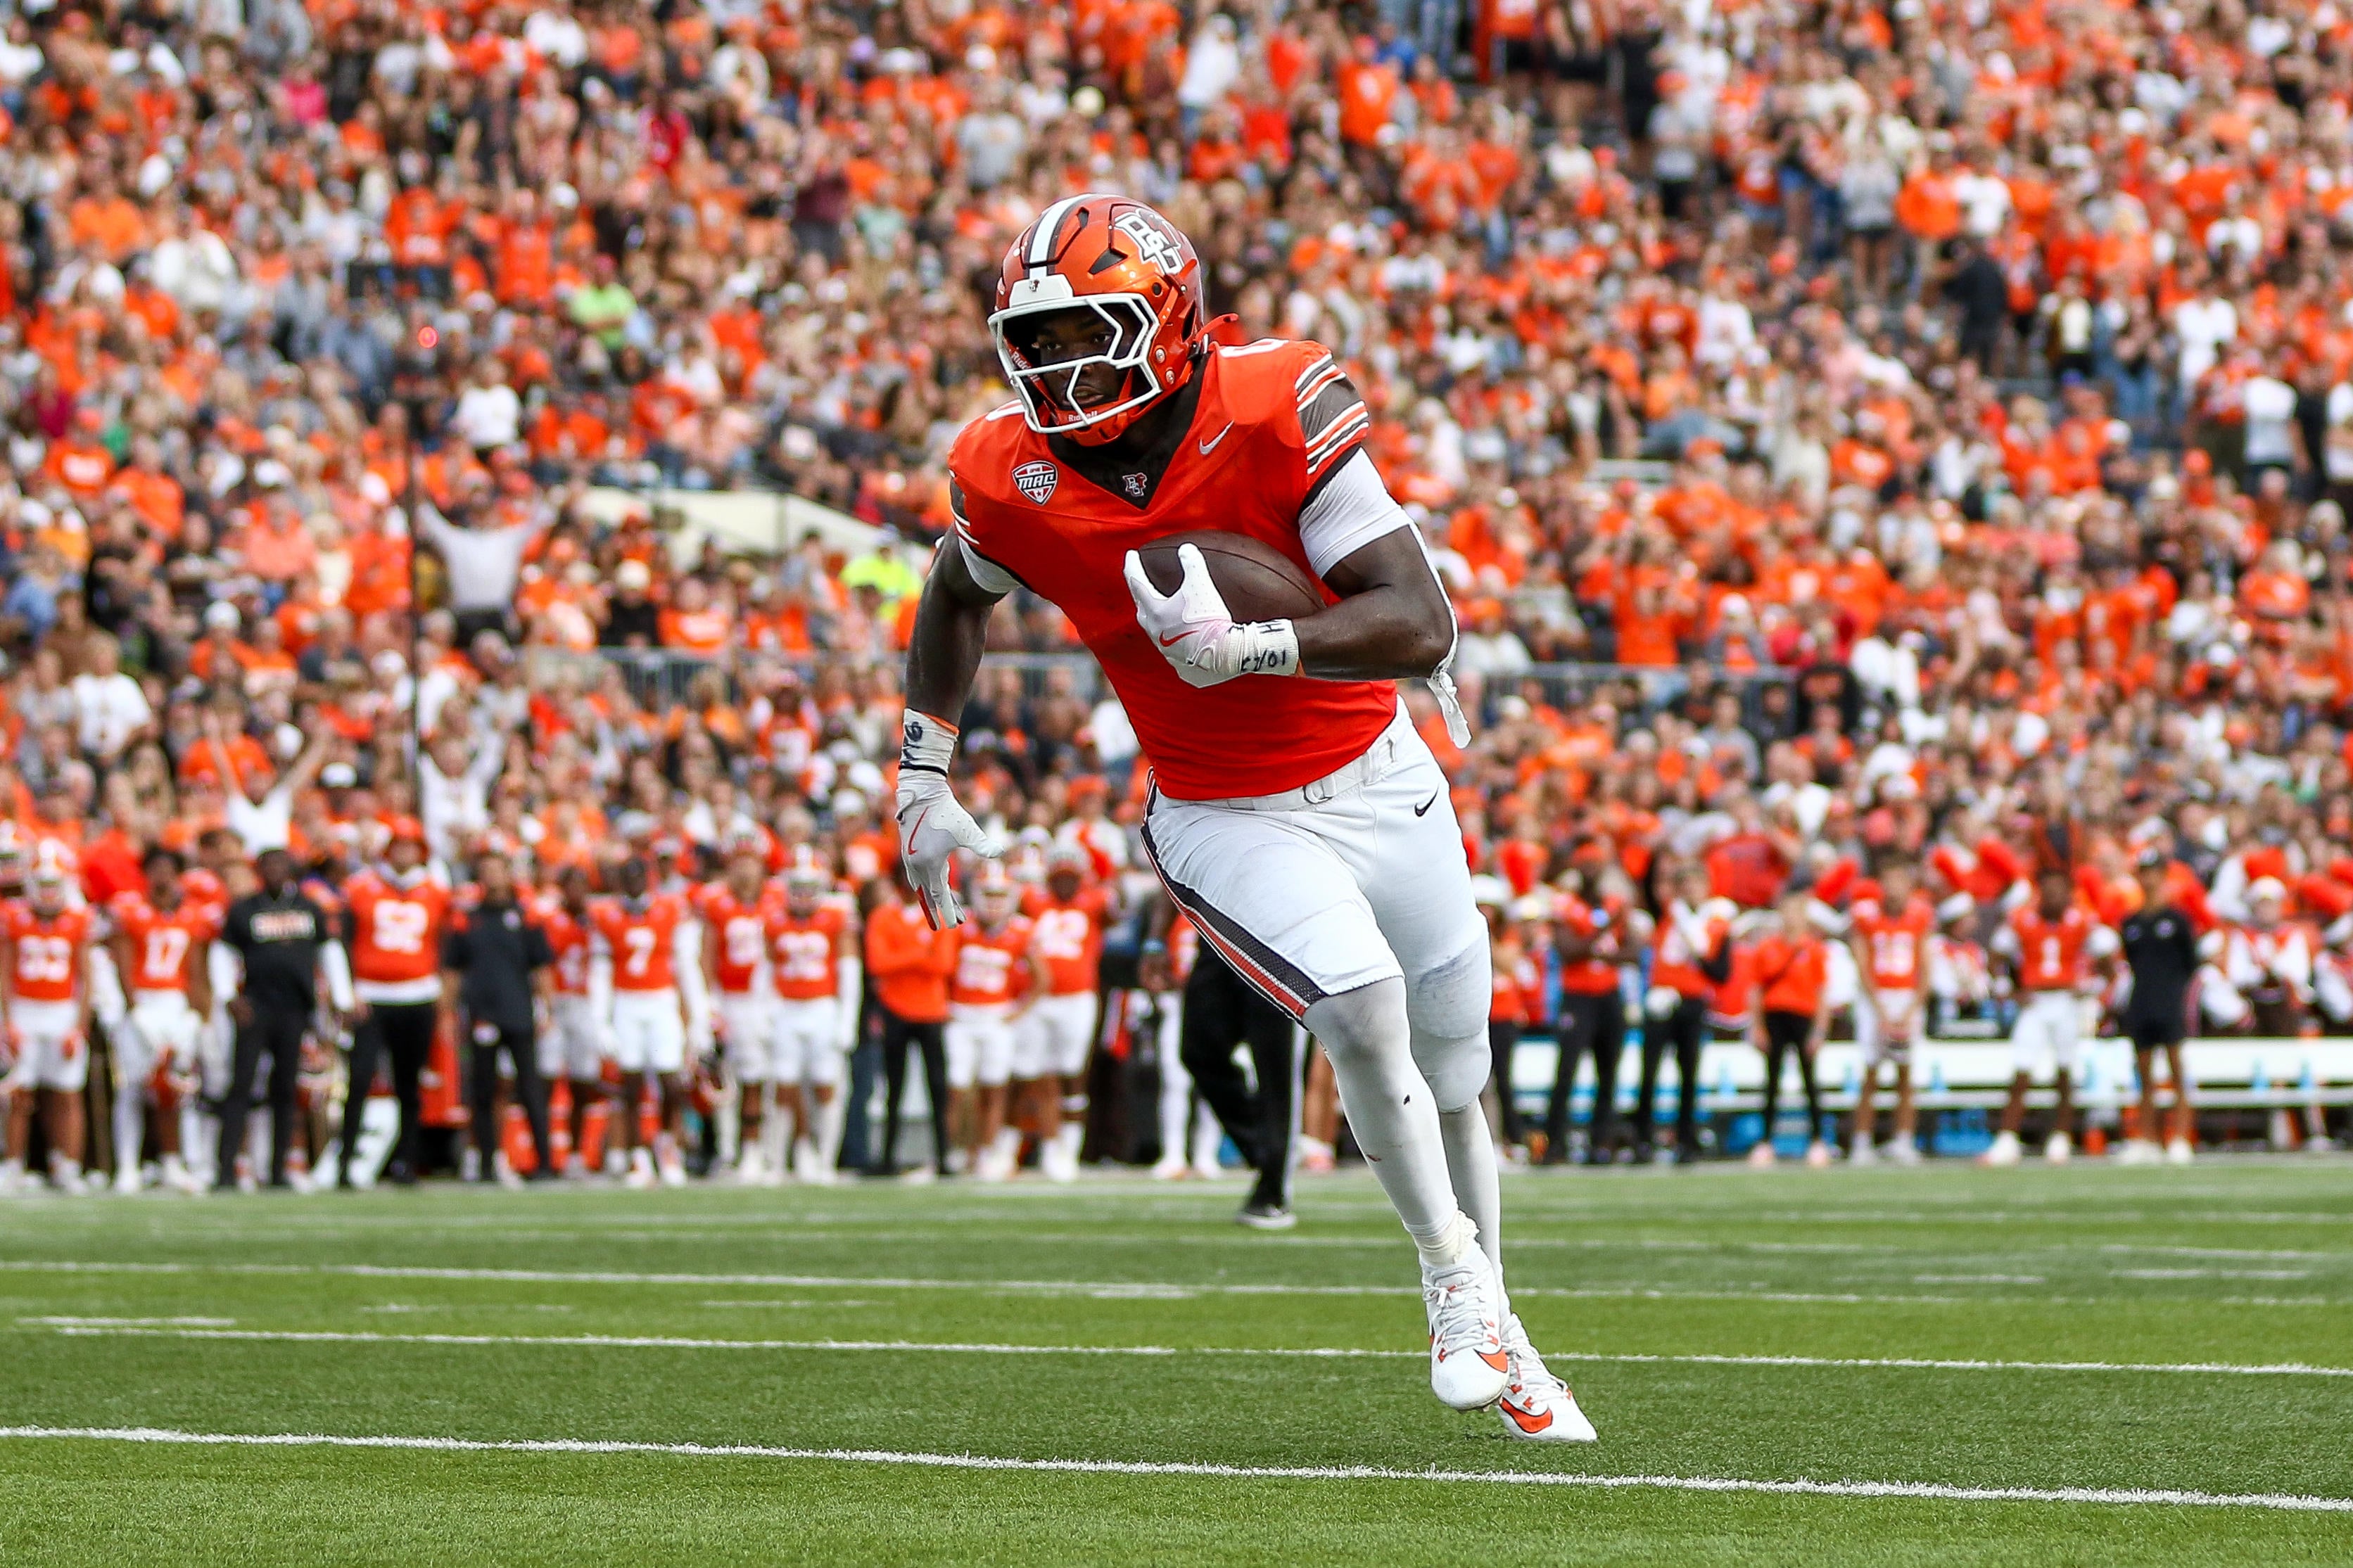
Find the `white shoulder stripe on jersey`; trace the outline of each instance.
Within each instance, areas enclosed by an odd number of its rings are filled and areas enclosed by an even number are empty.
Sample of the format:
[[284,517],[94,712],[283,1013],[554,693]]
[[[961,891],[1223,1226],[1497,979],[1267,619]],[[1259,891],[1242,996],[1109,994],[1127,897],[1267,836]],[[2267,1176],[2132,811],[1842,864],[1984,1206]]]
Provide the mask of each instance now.
[[1240,357],[1272,352],[1293,346],[1292,340],[1262,339],[1242,345],[1220,345],[1217,352],[1223,357]]
[[1295,381],[1295,387],[1301,389],[1301,395],[1303,402],[1307,395],[1304,390],[1310,383],[1334,365],[1334,359],[1327,353],[1305,368]]
[[1349,440],[1364,432],[1369,426],[1369,415],[1359,403],[1337,420],[1330,429],[1305,453],[1306,466],[1311,474],[1344,447]]
[[1008,417],[1020,416],[1024,412],[1023,405],[1018,401],[1006,403],[993,409],[983,416],[984,420],[990,422]]
[[1049,207],[1035,226],[1026,263],[1033,269],[1051,264],[1054,235],[1069,211],[1088,198],[1082,195],[1064,198]]
[[1345,379],[1345,373],[1328,360],[1324,363],[1324,369],[1301,388],[1297,401],[1298,407],[1303,413],[1324,391],[1333,384]]

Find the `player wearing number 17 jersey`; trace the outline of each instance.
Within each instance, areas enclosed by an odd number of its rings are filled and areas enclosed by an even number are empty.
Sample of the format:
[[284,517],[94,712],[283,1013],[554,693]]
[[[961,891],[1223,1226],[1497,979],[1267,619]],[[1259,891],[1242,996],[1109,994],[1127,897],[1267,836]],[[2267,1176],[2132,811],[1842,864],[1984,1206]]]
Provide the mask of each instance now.
[[164,1184],[192,1193],[200,1187],[183,1158],[184,1121],[196,1116],[197,1033],[211,1011],[208,951],[217,927],[217,913],[187,899],[182,886],[180,857],[167,847],[151,849],[142,863],[149,890],[123,894],[110,907],[115,967],[129,993],[129,1012],[111,1041],[115,1054],[114,1138],[118,1191],[138,1192],[147,1100],[154,1099]]
[[55,863],[37,864],[25,900],[0,906],[0,935],[5,935],[5,1036],[16,1059],[5,1080],[8,1102],[5,1165],[0,1167],[0,1191],[21,1181],[36,1102],[43,1112],[52,1180],[61,1193],[79,1194],[84,1142],[83,1093],[88,1076],[90,1000],[87,964],[92,921],[90,910],[68,907],[68,882]]
[[[955,925],[955,851],[1001,852],[953,796],[954,722],[973,686],[995,603],[1021,584],[1061,608],[1108,675],[1154,768],[1143,844],[1175,903],[1250,983],[1307,1026],[1325,1046],[1354,1131],[1421,1256],[1433,1393],[1458,1409],[1507,1403],[1506,1429],[1522,1437],[1589,1438],[1592,1429],[1522,1333],[1504,1294],[1495,1155],[1477,1101],[1489,1072],[1487,945],[1444,775],[1403,711],[1393,680],[1426,679],[1460,743],[1468,742],[1446,673],[1456,637],[1451,609],[1412,524],[1361,448],[1370,415],[1334,356],[1311,342],[1219,344],[1204,315],[1201,265],[1189,241],[1150,206],[1117,195],[1059,199],[1021,235],[1003,259],[989,329],[1017,399],[966,426],[949,456],[954,535],[937,554],[911,634],[897,811],[909,873],[935,925]],[[1204,528],[1240,533],[1282,554],[1321,586],[1322,608],[1296,618],[1238,625],[1198,549],[1181,549],[1182,582],[1168,595],[1146,579],[1138,552],[1159,540]]]

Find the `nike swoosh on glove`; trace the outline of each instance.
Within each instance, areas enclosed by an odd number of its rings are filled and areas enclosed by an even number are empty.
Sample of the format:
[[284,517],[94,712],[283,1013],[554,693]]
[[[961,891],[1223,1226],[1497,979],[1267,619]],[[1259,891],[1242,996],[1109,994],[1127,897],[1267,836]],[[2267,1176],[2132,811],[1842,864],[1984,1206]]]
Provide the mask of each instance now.
[[1174,595],[1163,595],[1152,584],[1136,551],[1127,552],[1124,573],[1136,607],[1138,625],[1184,680],[1195,687],[1212,686],[1243,674],[1293,675],[1299,670],[1296,633],[1288,619],[1242,625],[1233,621],[1197,546],[1188,543],[1178,547],[1183,576]]
[[958,731],[944,721],[909,709],[902,717],[902,743],[894,814],[899,826],[907,874],[934,930],[947,930],[962,923],[963,910],[951,881],[954,854],[961,847],[992,859],[1005,853],[1003,844],[984,830],[953,795],[947,773]]

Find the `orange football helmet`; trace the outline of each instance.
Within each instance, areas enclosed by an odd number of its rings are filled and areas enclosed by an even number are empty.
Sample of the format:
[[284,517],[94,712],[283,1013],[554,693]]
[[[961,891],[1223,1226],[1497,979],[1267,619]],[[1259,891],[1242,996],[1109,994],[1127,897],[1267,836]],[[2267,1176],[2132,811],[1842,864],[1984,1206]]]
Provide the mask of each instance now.
[[1186,384],[1207,339],[1200,263],[1189,240],[1155,209],[1127,197],[1097,194],[1061,198],[1023,232],[1005,258],[988,324],[999,358],[1034,431],[1097,446],[1115,439],[1152,405]]

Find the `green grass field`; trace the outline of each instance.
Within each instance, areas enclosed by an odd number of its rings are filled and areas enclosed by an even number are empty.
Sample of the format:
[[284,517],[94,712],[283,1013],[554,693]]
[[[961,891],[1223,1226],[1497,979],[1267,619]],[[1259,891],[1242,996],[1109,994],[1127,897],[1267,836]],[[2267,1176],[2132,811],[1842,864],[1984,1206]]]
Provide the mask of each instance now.
[[1507,1176],[1507,1245],[1517,1306],[1602,1433],[1592,1448],[1512,1443],[1493,1414],[1454,1415],[1429,1396],[1411,1252],[1372,1182],[1357,1174],[1305,1183],[1297,1232],[1264,1237],[1227,1223],[1240,1188],[1100,1178],[1074,1189],[872,1186],[775,1192],[457,1191],[233,1200],[25,1200],[0,1205],[0,1561],[37,1563],[1049,1562],[2347,1564],[2353,1550],[2353,1160],[2209,1162],[2192,1170],[1652,1171]]

